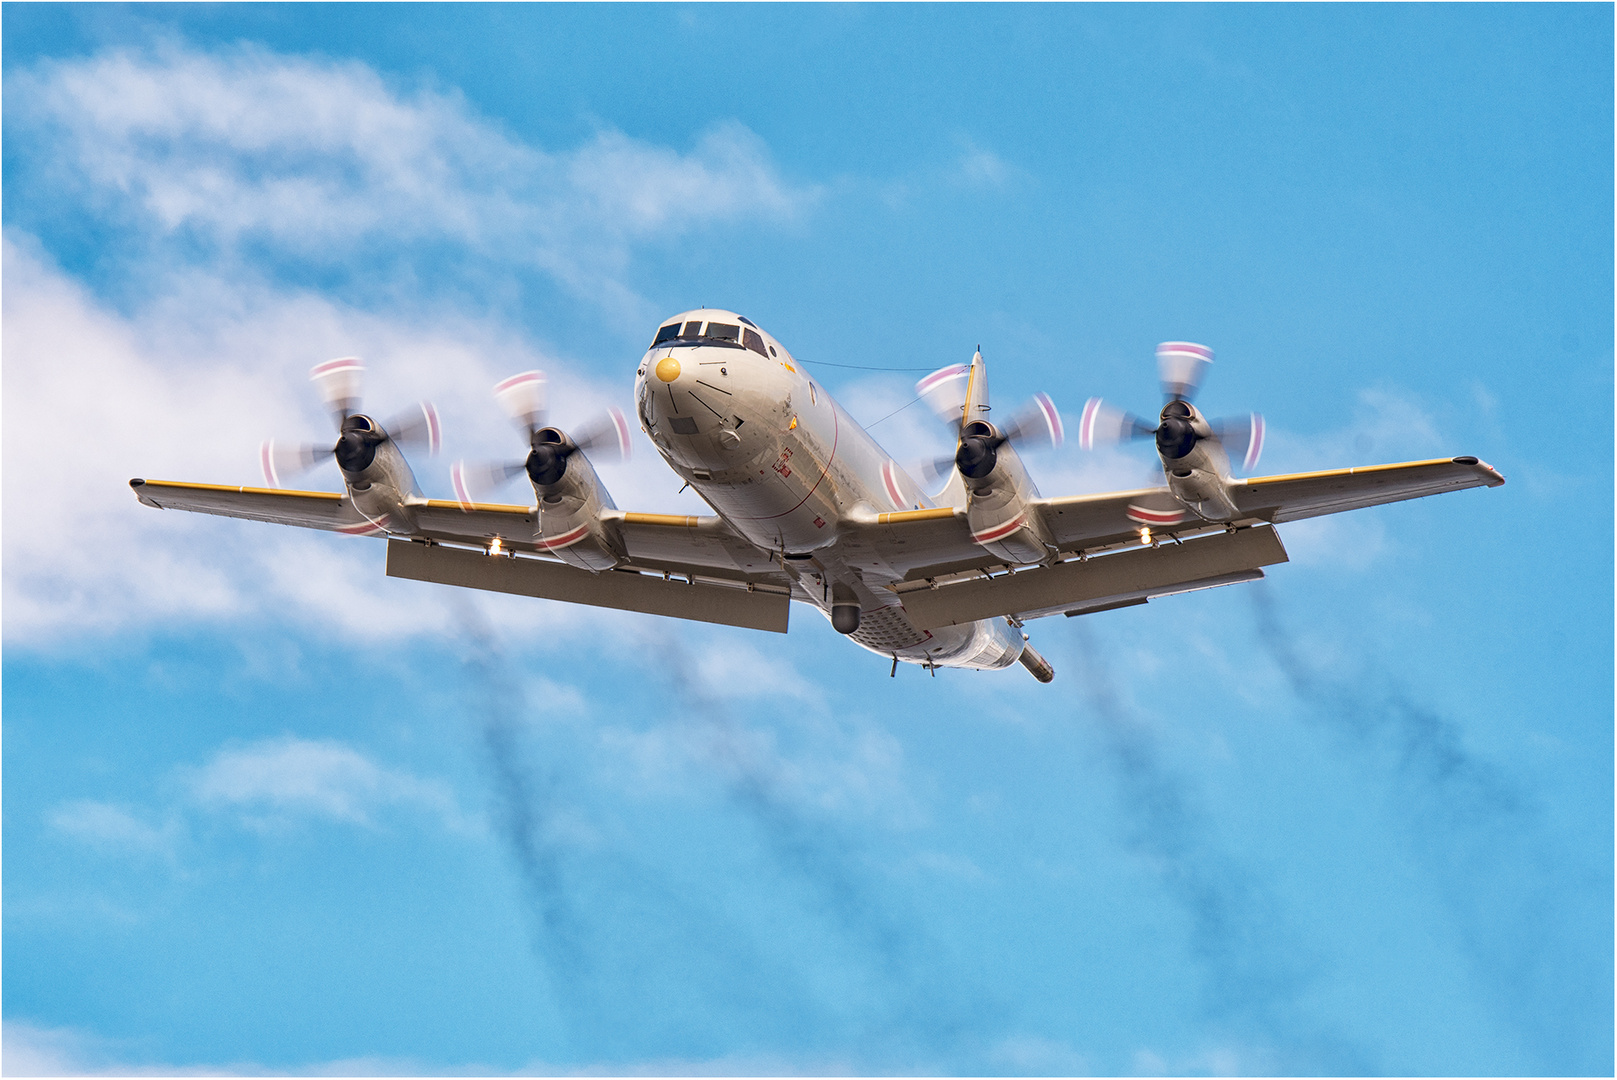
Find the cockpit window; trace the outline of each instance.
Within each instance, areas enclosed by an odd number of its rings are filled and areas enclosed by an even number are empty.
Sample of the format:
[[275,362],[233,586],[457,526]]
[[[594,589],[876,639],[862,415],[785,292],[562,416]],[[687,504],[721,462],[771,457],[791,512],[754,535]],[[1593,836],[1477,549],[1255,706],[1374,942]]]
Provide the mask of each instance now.
[[738,341],[740,336],[740,327],[735,324],[726,324],[710,322],[707,328],[706,337],[712,340],[723,341]]
[[680,335],[685,338],[697,338],[700,336],[701,326],[701,321],[691,321],[685,323],[683,333]]
[[747,326],[756,328],[756,324],[752,323],[750,320],[743,316],[738,316],[739,322]]
[[667,341],[678,338],[682,324],[675,322],[660,328],[652,345],[659,345]]
[[765,345],[759,333],[752,329],[747,329],[743,331],[744,346],[760,355],[766,355]]

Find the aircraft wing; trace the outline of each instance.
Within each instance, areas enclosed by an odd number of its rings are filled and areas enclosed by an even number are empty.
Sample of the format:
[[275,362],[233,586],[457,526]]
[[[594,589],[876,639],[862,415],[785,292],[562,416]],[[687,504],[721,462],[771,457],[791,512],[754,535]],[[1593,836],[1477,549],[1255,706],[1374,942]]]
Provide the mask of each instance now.
[[[1280,523],[1474,487],[1499,486],[1506,481],[1496,470],[1472,457],[1459,457],[1246,479],[1232,483],[1231,495],[1243,514],[1234,524]],[[1001,561],[972,540],[963,509],[944,507],[880,514],[847,533],[838,546],[852,557],[859,555],[884,562],[905,580],[931,579],[999,566]],[[1094,553],[1138,543],[1140,521],[1130,517],[1130,507],[1159,505],[1167,494],[1166,488],[1146,489],[1030,501],[1029,505],[1061,551]],[[1161,526],[1154,531],[1185,537],[1225,529],[1225,523],[1206,522],[1192,515],[1179,524]]]
[[[852,562],[862,556],[883,562],[902,577],[912,580],[1000,566],[1002,561],[973,540],[964,509],[941,507],[879,514],[844,533],[837,546]],[[1038,514],[1063,551],[1090,550],[1138,540],[1138,525],[1128,518],[1129,505],[1165,494],[1166,488],[1036,500],[1029,504],[1030,512]]]
[[[597,575],[547,557],[493,559],[472,548],[486,549],[495,536],[508,554],[542,552],[534,542],[535,508],[502,504],[473,504],[469,510],[449,500],[418,500],[409,506],[418,527],[408,537],[454,547],[433,546],[396,539],[389,544],[388,572],[392,575],[785,632],[792,581],[768,556],[734,534],[718,517],[608,512],[620,531],[628,554],[627,566]],[[359,535],[382,535],[386,530],[362,516],[344,494],[136,479],[129,484],[144,505]]]
[[1247,479],[1232,485],[1231,494],[1236,505],[1256,518],[1276,523],[1285,522],[1474,487],[1503,485],[1506,481],[1495,469],[1473,457],[1458,457]]
[[346,497],[333,493],[134,479],[129,483],[141,503],[158,509],[175,509],[346,533],[373,533],[379,531],[376,525],[358,513]]

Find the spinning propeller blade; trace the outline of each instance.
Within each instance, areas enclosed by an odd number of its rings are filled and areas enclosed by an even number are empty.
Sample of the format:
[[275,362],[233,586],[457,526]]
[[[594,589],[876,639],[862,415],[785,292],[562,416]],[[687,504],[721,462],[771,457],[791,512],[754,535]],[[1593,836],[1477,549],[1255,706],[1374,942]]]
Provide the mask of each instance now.
[[1136,416],[1107,406],[1100,397],[1092,397],[1085,404],[1080,420],[1078,440],[1081,449],[1092,450],[1098,446],[1114,445],[1123,441],[1151,437],[1156,429]]
[[315,384],[328,409],[333,412],[338,426],[352,413],[359,410],[364,367],[357,357],[347,357],[326,361],[311,368],[310,378]]
[[273,438],[265,440],[261,447],[261,465],[267,486],[280,489],[283,477],[290,478],[307,471],[324,459],[332,456],[333,448],[309,443],[289,444],[279,444]]
[[[435,455],[441,442],[441,430],[437,413],[431,402],[423,401],[380,427],[360,413],[363,365],[358,358],[344,357],[316,364],[309,375],[338,427],[337,443],[329,446],[307,443],[278,445],[272,438],[261,446],[261,465],[267,484],[279,488],[283,480],[306,471],[328,457],[336,456],[341,467],[366,468],[376,447],[385,442],[422,446]],[[358,457],[366,464],[356,465],[354,458]]]
[[[1159,451],[1167,459],[1189,453],[1197,439],[1191,420],[1193,410],[1189,403],[1212,364],[1212,349],[1189,342],[1164,342],[1157,347],[1157,360],[1162,389],[1167,402],[1156,425],[1107,405],[1098,397],[1087,400],[1080,420],[1078,441],[1081,448],[1087,450],[1131,440],[1155,437]],[[1253,470],[1261,455],[1264,437],[1263,416],[1253,412],[1244,417],[1208,421],[1209,428],[1228,454],[1241,456],[1243,472]]]
[[628,460],[631,450],[629,425],[623,413],[614,406],[605,414],[582,424],[572,433],[572,440],[578,450],[586,452],[595,460],[616,462]]
[[1213,353],[1209,347],[1187,342],[1165,342],[1158,345],[1156,352],[1159,374],[1163,393],[1168,400],[1179,399],[1191,401],[1212,363]]
[[474,504],[498,489],[515,476],[525,471],[525,461],[520,460],[503,463],[469,463],[457,460],[451,467],[450,473],[452,486],[458,503],[463,510],[471,510]]
[[463,510],[470,510],[479,499],[502,486],[519,473],[526,472],[535,486],[558,484],[565,474],[567,457],[582,451],[604,461],[620,461],[629,457],[631,430],[623,413],[616,408],[577,427],[575,436],[545,425],[547,398],[545,374],[536,370],[516,374],[496,384],[493,392],[497,402],[523,433],[530,449],[524,460],[494,463],[455,462],[450,471],[456,498]]
[[495,398],[502,408],[523,433],[531,438],[533,433],[544,426],[547,400],[547,381],[542,371],[534,370],[517,374],[499,382],[494,389]]
[[1252,413],[1245,417],[1214,420],[1209,424],[1231,458],[1242,455],[1242,471],[1248,473],[1256,467],[1261,456],[1265,431],[1265,423],[1261,414]]
[[[955,365],[934,371],[916,384],[917,392],[957,435],[955,455],[922,464],[921,471],[930,486],[954,468],[977,480],[993,472],[999,447],[1009,442],[1058,448],[1064,441],[1064,424],[1049,395],[1038,393],[1001,428],[980,419],[988,413],[987,380],[973,381],[973,371],[981,371],[980,348],[970,365]],[[968,410],[976,417],[967,423]]]
[[423,400],[410,409],[389,419],[382,428],[394,442],[402,446],[421,446],[426,448],[429,454],[437,455],[441,445],[441,429],[437,412],[431,402]]

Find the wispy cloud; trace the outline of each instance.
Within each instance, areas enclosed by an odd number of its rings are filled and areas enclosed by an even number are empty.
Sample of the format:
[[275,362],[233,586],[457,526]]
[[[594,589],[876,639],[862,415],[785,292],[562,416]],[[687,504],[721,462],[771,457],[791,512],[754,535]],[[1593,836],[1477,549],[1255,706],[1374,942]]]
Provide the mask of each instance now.
[[47,813],[46,822],[52,830],[105,851],[144,856],[171,856],[182,828],[177,817],[170,817],[160,825],[153,825],[130,809],[103,801],[80,799],[58,804]]
[[782,178],[759,138],[733,121],[705,131],[687,154],[605,129],[574,150],[555,151],[528,144],[481,116],[458,94],[392,87],[365,64],[278,54],[247,45],[223,54],[205,54],[174,45],[150,50],[117,50],[80,59],[46,62],[7,76],[8,114],[20,138],[34,140],[67,188],[116,217],[162,233],[182,233],[203,245],[205,257],[232,257],[249,244],[329,265],[368,265],[409,245],[447,245],[452,258],[474,257],[542,270],[583,298],[631,311],[638,303],[622,274],[633,246],[649,239],[667,240],[714,220],[796,220],[814,204],[818,191]]
[[[51,1026],[10,1018],[3,1022],[3,1054],[0,1058],[0,1070],[7,1076],[270,1076],[282,1075],[331,1076],[493,1075],[497,1072],[481,1064],[449,1069],[403,1058],[359,1057],[311,1063],[292,1070],[239,1061],[224,1065],[162,1062],[141,1054],[143,1040],[109,1038],[78,1027]],[[536,1063],[527,1070],[540,1075],[554,1074],[560,1070]]]
[[[29,527],[5,530],[5,638],[37,646],[132,628],[232,619],[257,610],[369,640],[454,632],[438,592],[380,576],[381,546],[210,520],[138,508],[125,483],[132,476],[256,484],[262,438],[305,439],[328,429],[306,382],[308,365],[329,356],[361,354],[370,366],[367,403],[387,413],[423,396],[436,401],[456,456],[508,457],[516,445],[487,396],[496,379],[528,366],[548,369],[562,424],[626,401],[628,370],[615,385],[578,377],[521,332],[438,303],[372,310],[278,283],[260,264],[275,257],[372,270],[392,257],[455,261],[504,273],[527,266],[606,304],[636,306],[627,277],[636,249],[714,220],[796,221],[817,199],[815,190],[783,180],[759,139],[733,122],[708,130],[687,153],[606,130],[566,152],[533,147],[481,117],[454,93],[398,90],[362,64],[286,56],[248,47],[216,56],[174,46],[45,63],[7,74],[8,119],[78,212],[101,216],[118,236],[125,281],[146,283],[138,301],[120,310],[54,265],[32,236],[8,230],[4,244],[5,508]],[[699,510],[693,495],[680,496],[637,432],[644,467],[606,466],[601,472],[620,503],[650,510]],[[506,626],[563,626],[610,616],[502,597],[496,607]],[[443,463],[413,462],[429,494],[447,495]],[[309,487],[335,487],[329,467],[306,478]]]
[[[306,380],[310,359],[361,352],[369,362],[367,401],[388,412],[422,396],[434,399],[458,454],[496,458],[508,455],[513,437],[487,394],[497,378],[525,366],[552,369],[561,421],[584,416],[614,400],[612,386],[569,374],[567,367],[496,326],[450,317],[414,319],[373,314],[303,293],[255,285],[223,298],[216,283],[190,277],[162,304],[129,316],[111,309],[48,261],[28,239],[6,237],[3,310],[5,507],[14,526],[4,531],[4,631],[7,641],[35,646],[144,626],[205,623],[263,610],[326,632],[377,640],[454,632],[439,590],[384,578],[380,543],[152,510],[138,504],[126,485],[131,476],[235,484],[260,484],[257,448],[264,437],[301,438],[329,430]],[[621,504],[651,510],[696,511],[694,496],[679,497],[643,441],[640,464],[602,467],[603,478]],[[501,624],[514,627],[564,626],[612,617],[561,605],[500,597]],[[442,459],[412,461],[429,494],[448,495]],[[327,490],[340,483],[329,466],[299,482]]]
[[462,813],[450,788],[441,781],[421,779],[405,771],[386,768],[352,747],[333,741],[287,737],[221,750],[191,776],[188,787],[193,800],[204,809],[229,812],[256,828],[283,827],[305,819],[323,820],[375,827],[384,813],[396,811],[425,813],[451,831],[472,831],[476,824]]

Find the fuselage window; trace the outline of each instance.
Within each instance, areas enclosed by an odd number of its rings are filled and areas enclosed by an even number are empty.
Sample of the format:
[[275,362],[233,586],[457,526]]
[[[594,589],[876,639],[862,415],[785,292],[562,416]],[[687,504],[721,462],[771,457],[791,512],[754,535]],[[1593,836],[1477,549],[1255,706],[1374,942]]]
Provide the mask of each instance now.
[[656,336],[653,345],[655,346],[678,337],[681,329],[681,324],[677,322],[661,327]]
[[725,324],[710,322],[707,328],[706,337],[712,340],[738,342],[740,335],[740,326],[733,324]]
[[685,338],[696,338],[700,337],[701,325],[701,321],[692,321],[685,324],[683,332],[681,336]]
[[745,347],[761,355],[766,355],[766,349],[761,335],[754,330],[748,329],[743,332],[743,339]]

